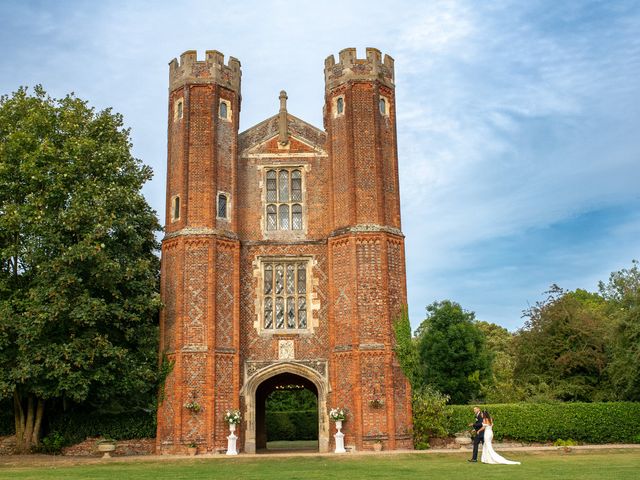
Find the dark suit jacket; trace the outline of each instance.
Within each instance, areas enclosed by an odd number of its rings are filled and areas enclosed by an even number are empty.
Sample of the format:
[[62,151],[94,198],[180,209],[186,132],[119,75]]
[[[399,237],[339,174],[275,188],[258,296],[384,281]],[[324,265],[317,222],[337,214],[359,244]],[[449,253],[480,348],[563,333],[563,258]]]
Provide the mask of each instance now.
[[[474,430],[477,432],[482,428],[482,421],[483,421],[481,412],[480,414],[476,415],[476,419],[473,425]],[[484,431],[477,435],[481,438],[483,438],[484,432]]]

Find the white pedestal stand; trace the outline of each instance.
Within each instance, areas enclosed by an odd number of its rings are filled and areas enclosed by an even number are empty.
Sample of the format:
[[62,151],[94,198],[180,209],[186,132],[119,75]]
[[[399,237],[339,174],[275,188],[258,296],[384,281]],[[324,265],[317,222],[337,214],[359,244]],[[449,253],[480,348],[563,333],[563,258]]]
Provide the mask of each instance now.
[[335,449],[335,453],[346,453],[346,451],[344,447],[344,435],[341,431],[342,425],[342,421],[338,419],[335,423],[337,431],[338,432],[334,435],[336,447]]
[[227,438],[228,439],[228,443],[226,455],[237,455],[238,453],[236,447],[237,438],[238,438],[234,433],[236,428],[236,424],[229,424],[230,434]]

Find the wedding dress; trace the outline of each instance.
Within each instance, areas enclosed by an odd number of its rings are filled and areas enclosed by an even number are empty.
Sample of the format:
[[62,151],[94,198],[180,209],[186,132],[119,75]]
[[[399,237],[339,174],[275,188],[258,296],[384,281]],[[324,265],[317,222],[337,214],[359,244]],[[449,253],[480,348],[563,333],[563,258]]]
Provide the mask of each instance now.
[[512,461],[506,459],[497,453],[495,451],[492,446],[493,433],[492,426],[487,424],[483,424],[484,428],[484,439],[482,452],[481,457],[481,462],[489,464],[520,464],[520,462]]

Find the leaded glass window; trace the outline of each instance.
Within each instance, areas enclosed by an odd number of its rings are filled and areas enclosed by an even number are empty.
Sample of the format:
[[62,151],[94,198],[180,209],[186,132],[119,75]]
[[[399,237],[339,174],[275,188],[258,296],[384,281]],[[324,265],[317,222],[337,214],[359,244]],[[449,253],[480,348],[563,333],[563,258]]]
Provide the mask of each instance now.
[[308,260],[280,260],[263,260],[263,329],[267,330],[282,329],[306,329],[308,324],[307,317],[307,272]]
[[301,230],[302,228],[302,206],[298,204],[294,204],[292,207],[292,229],[295,230]]
[[303,207],[303,198],[302,171],[297,168],[273,168],[266,171],[265,182],[266,230],[304,230]]
[[386,115],[386,101],[384,98],[380,98],[379,103],[379,108],[380,112],[382,115]]
[[301,173],[298,169],[291,172],[291,201],[302,201],[302,182]]
[[281,297],[276,297],[276,306],[275,310],[276,314],[276,329],[280,329],[284,328],[284,299]]
[[306,297],[300,296],[298,299],[298,324],[301,329],[307,328]]
[[338,97],[336,101],[336,112],[339,116],[340,115],[343,113],[344,107],[344,98],[342,97]]
[[265,297],[264,322],[264,329],[273,329],[273,301],[271,297]]
[[220,218],[227,218],[227,195],[223,194],[219,194],[218,196],[217,217]]
[[282,230],[288,230],[289,228],[289,206],[286,204],[281,204],[279,208],[279,229]]
[[278,184],[279,182],[279,202],[289,202],[289,172],[286,170],[281,170],[279,173]]
[[267,230],[277,230],[277,217],[276,206],[272,204],[271,204],[267,206]]
[[228,107],[226,102],[222,101],[221,101],[219,105],[219,114],[220,118],[225,119],[229,118],[228,117]]
[[174,221],[179,219],[180,217],[180,198],[181,197],[177,196],[173,198],[173,205],[172,220]]

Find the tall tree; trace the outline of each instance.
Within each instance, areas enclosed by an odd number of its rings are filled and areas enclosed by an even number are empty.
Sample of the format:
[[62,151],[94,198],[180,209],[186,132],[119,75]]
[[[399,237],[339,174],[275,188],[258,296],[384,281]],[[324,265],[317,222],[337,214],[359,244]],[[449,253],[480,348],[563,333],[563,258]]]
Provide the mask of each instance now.
[[430,385],[451,398],[452,403],[462,404],[479,397],[481,392],[481,383],[488,381],[491,377],[490,365],[491,357],[486,345],[484,335],[475,322],[475,313],[463,310],[459,304],[447,300],[439,302],[435,302],[427,307],[427,317],[419,327],[419,356],[425,384]]
[[516,385],[514,375],[514,370],[516,362],[516,357],[514,351],[514,335],[505,328],[490,322],[478,321],[476,324],[485,335],[487,347],[492,355],[492,363],[491,365],[492,377],[490,381],[483,384],[482,388],[484,400],[488,403],[509,403],[519,401],[524,399],[524,390]]
[[606,371],[609,360],[608,346],[611,338],[612,323],[605,313],[606,303],[602,296],[579,289],[572,292],[565,291],[554,284],[548,293],[548,297],[545,301],[539,302],[525,313],[527,320],[515,339],[515,347],[517,360],[514,373],[519,384],[529,389],[531,395],[551,400],[580,401],[607,400],[611,394],[606,379]]
[[51,99],[39,85],[31,94],[24,88],[0,99],[0,397],[13,397],[18,450],[25,451],[38,442],[40,427],[47,401],[60,398],[80,402],[90,397],[105,399],[150,390],[156,380],[158,285],[159,264],[155,234],[160,228],[156,217],[141,194],[141,186],[151,178],[153,172],[130,154],[129,130],[123,128],[122,117],[107,110],[97,112],[72,94],[61,99]]
[[616,398],[621,400],[640,401],[640,266],[637,260],[633,260],[631,268],[612,273],[607,284],[600,282],[599,286],[601,294],[607,301],[607,312],[615,322],[612,345],[613,355],[608,370]]

